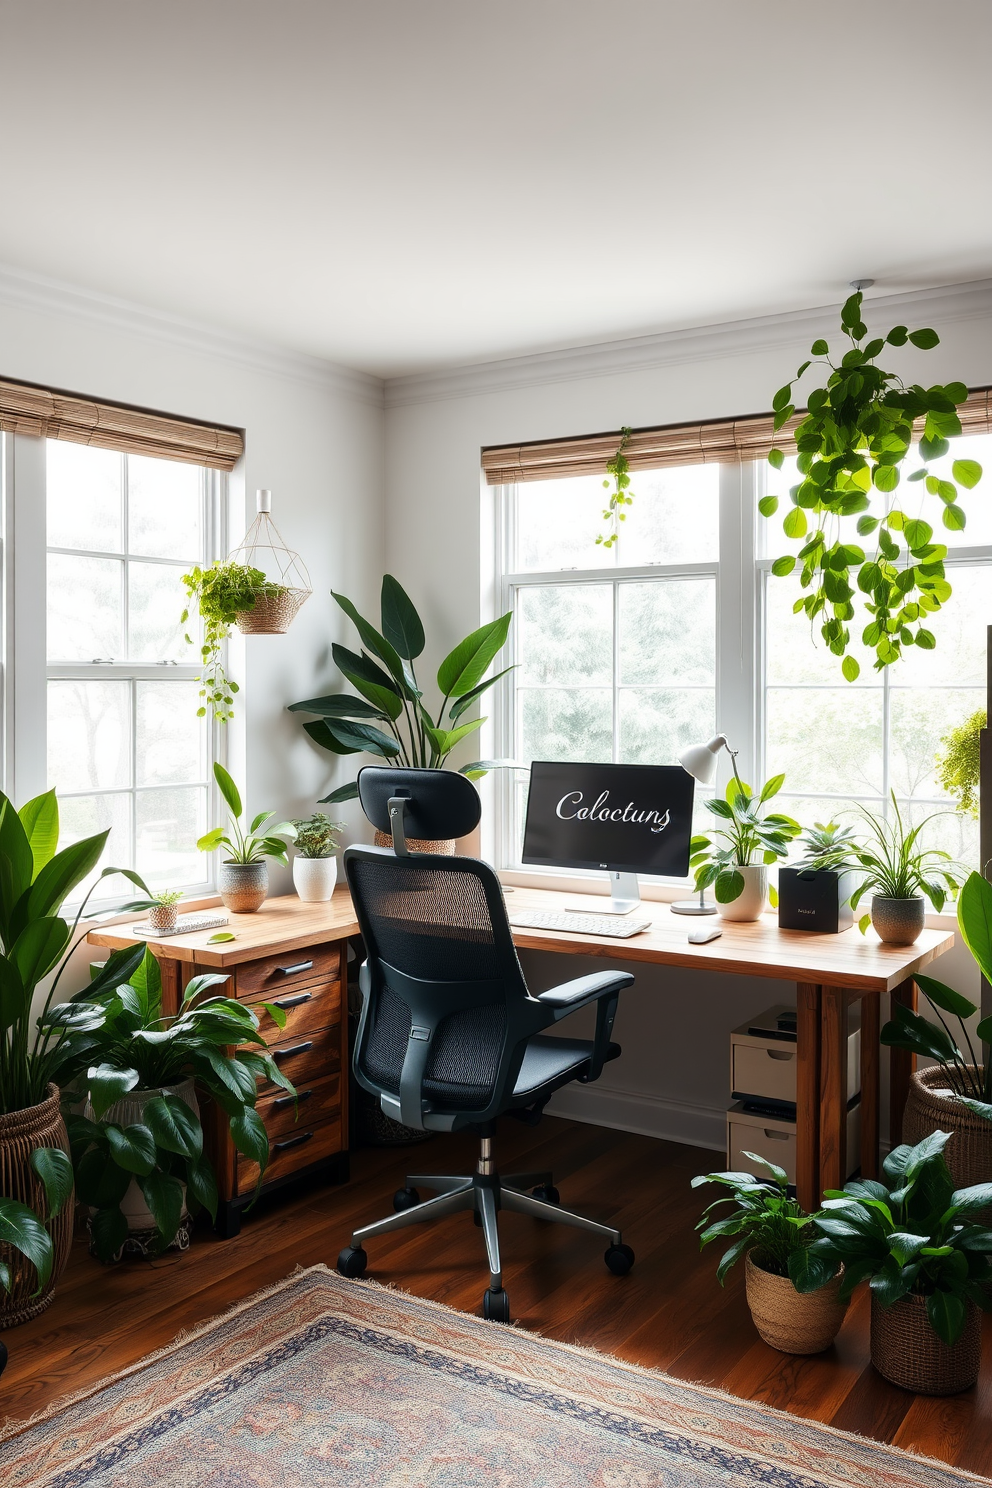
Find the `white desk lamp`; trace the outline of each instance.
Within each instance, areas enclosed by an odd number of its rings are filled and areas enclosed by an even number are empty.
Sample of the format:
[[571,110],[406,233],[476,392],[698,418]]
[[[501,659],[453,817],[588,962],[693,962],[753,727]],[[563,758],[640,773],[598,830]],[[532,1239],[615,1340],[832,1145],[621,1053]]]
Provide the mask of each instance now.
[[[719,734],[712,737],[707,743],[690,746],[679,757],[679,764],[702,785],[710,786],[715,778],[717,766],[717,755],[721,749],[726,748],[735,762],[737,752],[731,749],[725,736]],[[704,890],[700,888],[698,900],[678,901],[671,905],[671,912],[688,915],[709,915],[718,913],[716,905],[707,903],[704,897]]]

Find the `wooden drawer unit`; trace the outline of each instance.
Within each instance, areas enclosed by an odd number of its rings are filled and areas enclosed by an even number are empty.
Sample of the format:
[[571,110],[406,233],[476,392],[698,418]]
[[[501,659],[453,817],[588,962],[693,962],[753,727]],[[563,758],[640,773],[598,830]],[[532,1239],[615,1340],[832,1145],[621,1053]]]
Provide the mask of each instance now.
[[[282,1043],[341,1022],[342,985],[339,979],[298,986],[271,995],[259,994],[243,999],[259,1019],[259,1033],[269,1043]],[[286,1015],[286,1025],[280,1029],[262,1003],[268,1003],[281,1009]]]
[[[270,1043],[269,1052],[283,1074],[299,1089],[301,1082],[313,1081],[341,1070],[342,1056],[342,1027],[339,1019],[329,1027],[288,1038],[285,1031],[281,1034],[279,1043]],[[277,1087],[267,1084],[260,1088],[267,1092]]]
[[277,955],[268,955],[238,965],[235,970],[236,997],[243,1000],[254,1000],[260,998],[273,1001],[291,988],[299,987],[308,982],[341,979],[341,943],[331,943],[290,951]]
[[[343,1142],[342,1121],[338,1119],[306,1125],[301,1121],[293,1131],[271,1138],[269,1146],[270,1157],[265,1174],[265,1187],[339,1154],[342,1150]],[[238,1197],[249,1198],[254,1192],[259,1176],[258,1165],[239,1154],[237,1160],[236,1190]]]
[[279,1089],[266,1088],[273,1092],[258,1098],[257,1109],[271,1139],[295,1134],[318,1123],[339,1118],[341,1113],[341,1075],[335,1074],[310,1081],[303,1081],[297,1087],[297,1100]]

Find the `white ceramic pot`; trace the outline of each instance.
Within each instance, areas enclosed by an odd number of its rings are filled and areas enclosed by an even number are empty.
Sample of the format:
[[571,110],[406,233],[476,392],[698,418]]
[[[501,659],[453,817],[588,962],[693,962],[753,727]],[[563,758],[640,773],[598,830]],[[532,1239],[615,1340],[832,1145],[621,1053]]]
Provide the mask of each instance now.
[[768,882],[767,869],[763,864],[762,865],[737,866],[736,871],[744,877],[744,887],[737,899],[729,903],[717,903],[718,912],[721,917],[735,921],[757,921],[766,908]]
[[[142,1122],[144,1105],[164,1093],[161,1089],[131,1091],[109,1108],[102,1119],[123,1126]],[[142,1190],[133,1178],[120,1205],[131,1232],[142,1232],[155,1229],[156,1222],[146,1204]],[[192,1077],[168,1088],[168,1093],[183,1101],[199,1119],[199,1108]],[[92,1107],[87,1099],[82,1112],[90,1120],[94,1119]],[[181,1216],[185,1219],[187,1211],[184,1197]]]
[[318,858],[309,858],[298,855],[293,858],[293,879],[298,895],[302,901],[312,903],[325,902],[331,899],[337,879],[337,859],[333,856]]

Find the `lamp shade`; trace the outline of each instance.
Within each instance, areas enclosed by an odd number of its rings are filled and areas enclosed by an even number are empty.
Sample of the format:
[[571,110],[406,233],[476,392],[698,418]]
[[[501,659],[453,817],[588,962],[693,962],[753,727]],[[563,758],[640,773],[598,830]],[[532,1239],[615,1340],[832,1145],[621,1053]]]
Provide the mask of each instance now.
[[716,756],[721,748],[729,747],[725,736],[718,734],[706,743],[690,746],[679,757],[679,764],[702,785],[712,784],[716,774],[717,763]]

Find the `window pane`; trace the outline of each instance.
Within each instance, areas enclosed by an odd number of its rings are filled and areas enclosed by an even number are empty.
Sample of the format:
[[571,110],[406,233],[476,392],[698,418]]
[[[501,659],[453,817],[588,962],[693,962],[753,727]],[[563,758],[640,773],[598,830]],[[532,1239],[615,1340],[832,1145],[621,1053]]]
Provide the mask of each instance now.
[[934,799],[944,795],[935,778],[935,761],[943,736],[951,729],[959,726],[985,705],[985,692],[979,689],[893,689],[890,702],[890,783],[899,796],[912,796]]
[[711,579],[689,580],[659,580],[641,583],[625,583],[620,586],[620,683],[692,683],[712,686],[715,672],[715,582]]
[[715,733],[715,696],[711,689],[667,689],[645,688],[625,688],[620,695],[620,736],[619,759],[625,763],[667,765],[677,763],[679,754],[691,744],[703,741]]
[[184,629],[179,620],[186,602],[186,592],[181,582],[181,570],[177,567],[133,561],[129,565],[129,623],[130,633],[129,656],[134,661],[157,662],[169,660],[184,661],[196,659],[184,639]]
[[517,564],[520,571],[531,570],[545,571],[563,568],[597,568],[614,562],[613,552],[596,545],[596,536],[607,531],[602,515],[608,494],[604,489],[601,476],[589,476],[559,480],[522,483],[517,489]]
[[154,557],[199,560],[203,550],[201,485],[202,473],[200,468],[175,461],[128,455],[129,550],[133,553]]
[[123,656],[122,618],[122,591],[123,565],[119,560],[48,554],[47,648],[49,661],[85,661],[119,659]]
[[546,683],[553,684],[600,683],[611,685],[613,660],[612,625],[613,590],[611,584],[527,587],[518,590],[516,617],[519,670],[515,675],[520,684]]
[[202,882],[209,877],[210,859],[196,850],[195,841],[207,831],[206,814],[207,793],[204,788],[193,787],[136,792],[136,866],[153,890],[165,887]]
[[881,795],[883,788],[882,754],[883,748],[883,697],[880,689],[770,689],[767,694],[766,770],[769,776],[784,772],[790,789],[846,795]]
[[208,735],[206,720],[197,718],[199,683],[187,681],[137,681],[136,754],[139,785],[155,785],[201,781],[207,778],[207,757]]
[[909,685],[984,685],[986,672],[986,629],[992,622],[992,567],[947,567],[946,574],[954,592],[941,609],[926,619],[926,627],[935,635],[936,647],[933,651],[925,651],[914,645],[905,649],[902,659],[889,669],[889,681],[893,687]]
[[[101,871],[108,866],[131,867],[131,797],[126,793],[108,795],[65,797],[59,801],[61,830],[60,848],[110,828],[110,834],[97,867],[72,893],[72,902],[77,903],[97,880]],[[107,878],[93,899],[125,900],[134,896],[133,887],[124,878]]]
[[522,763],[529,764],[535,759],[553,761],[609,762],[613,759],[612,714],[612,691],[608,689],[520,689],[520,744],[518,754]]
[[949,810],[939,802],[926,803],[918,801],[911,802],[900,800],[899,805],[904,821],[915,826],[926,818],[930,818],[917,843],[922,848],[940,850],[949,853],[953,861],[973,870],[979,868],[979,820],[954,809]]
[[130,782],[130,685],[127,681],[83,680],[49,681],[48,688],[48,782],[61,792],[128,786]]
[[46,444],[48,546],[119,552],[123,550],[122,523],[122,479],[123,457],[118,453],[50,439]]
[[[833,655],[822,641],[819,629],[819,618],[811,625],[805,614],[793,614],[793,603],[804,593],[795,577],[779,578],[768,574],[765,586],[765,619],[767,678],[769,684],[816,684],[853,686],[843,682],[841,670],[842,658]],[[883,686],[881,675],[873,669],[875,654],[860,644],[860,634],[864,627],[855,621],[850,624],[852,643],[848,651],[860,662],[861,674],[854,688]]]
[[719,550],[719,493],[720,467],[714,463],[674,469],[631,471],[629,493],[634,492],[633,505],[624,508],[625,519],[620,529],[618,562],[625,566],[717,560]]

